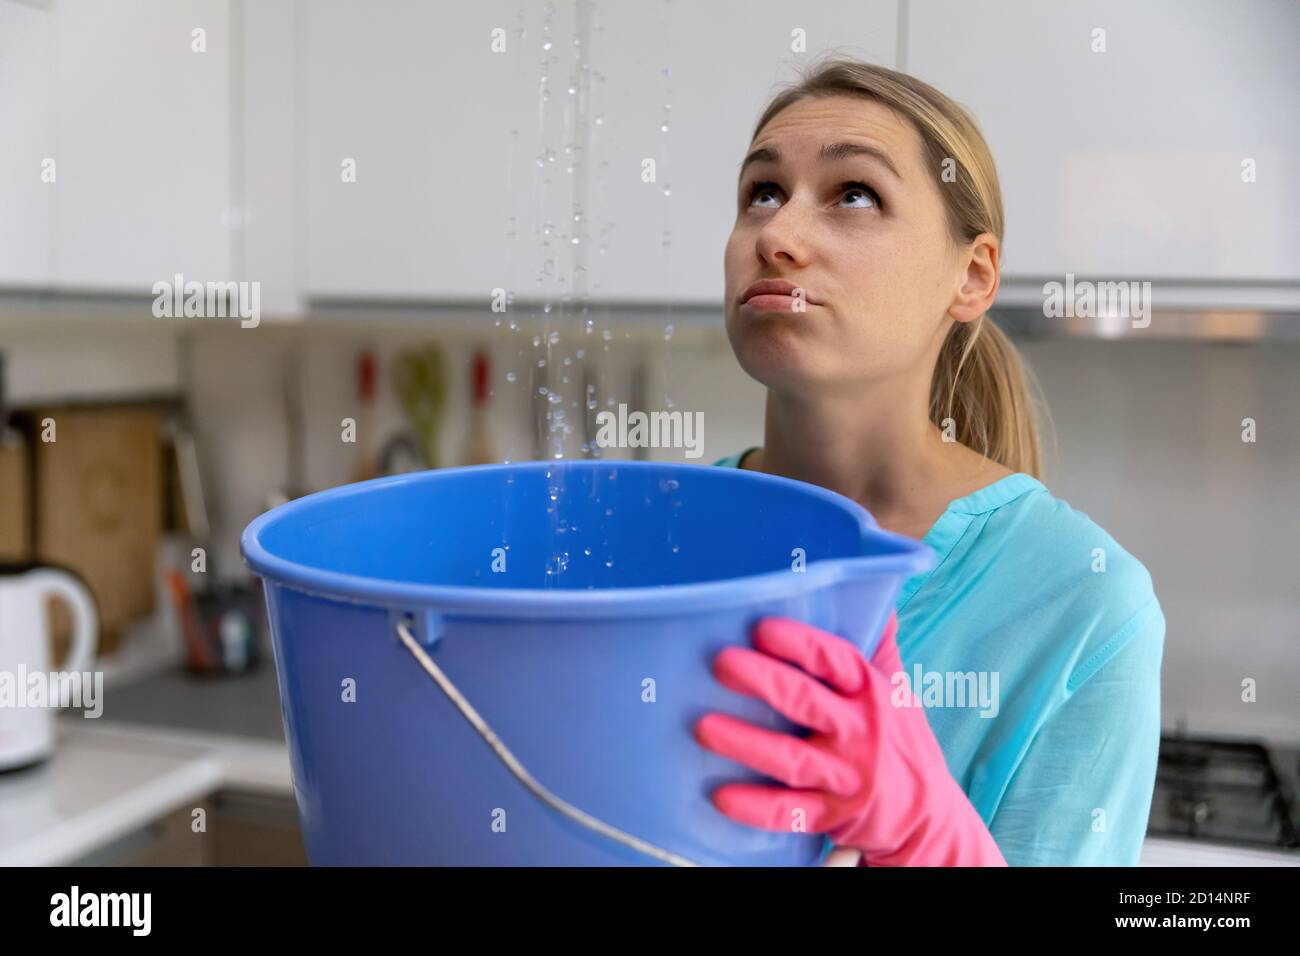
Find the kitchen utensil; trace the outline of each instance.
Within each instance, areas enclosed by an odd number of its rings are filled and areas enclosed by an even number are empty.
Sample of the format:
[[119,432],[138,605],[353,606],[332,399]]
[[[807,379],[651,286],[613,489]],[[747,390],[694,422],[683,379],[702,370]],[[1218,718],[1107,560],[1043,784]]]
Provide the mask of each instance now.
[[168,486],[167,490],[168,512],[167,530],[180,532],[196,539],[207,539],[210,530],[195,440],[178,415],[171,415],[162,423],[163,447]]
[[374,355],[367,350],[358,355],[357,366],[356,452],[351,481],[360,481],[379,476],[376,450],[374,403],[376,368]]
[[495,463],[498,459],[495,448],[489,435],[490,425],[488,413],[490,370],[487,352],[480,349],[473,356],[471,367],[470,415],[461,464],[470,465]]
[[442,349],[435,345],[420,349],[407,350],[399,354],[394,364],[394,383],[401,403],[419,439],[427,468],[439,468],[438,437],[446,401],[446,384],[445,361]]
[[171,568],[167,570],[168,588],[174,603],[186,652],[187,668],[192,672],[202,674],[238,674],[252,669],[260,659],[261,630],[260,622],[265,615],[257,592],[245,585],[217,585],[206,591],[192,592],[179,569]]
[[178,623],[187,653],[187,660],[189,669],[200,672],[209,672],[217,667],[217,656],[206,636],[193,604],[191,593],[182,573],[178,569],[172,568],[167,570],[167,581]]
[[412,434],[401,432],[391,437],[385,444],[380,456],[380,470],[383,475],[403,474],[422,470],[426,468],[418,440]]

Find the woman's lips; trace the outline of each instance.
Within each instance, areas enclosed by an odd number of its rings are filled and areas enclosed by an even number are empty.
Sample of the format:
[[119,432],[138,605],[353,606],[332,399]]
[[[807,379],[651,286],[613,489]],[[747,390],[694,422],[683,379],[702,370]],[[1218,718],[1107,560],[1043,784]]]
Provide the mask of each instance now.
[[[751,297],[742,304],[741,308],[765,312],[781,312],[790,313],[794,311],[795,296],[765,293],[757,295]],[[813,304],[803,300],[804,310]]]

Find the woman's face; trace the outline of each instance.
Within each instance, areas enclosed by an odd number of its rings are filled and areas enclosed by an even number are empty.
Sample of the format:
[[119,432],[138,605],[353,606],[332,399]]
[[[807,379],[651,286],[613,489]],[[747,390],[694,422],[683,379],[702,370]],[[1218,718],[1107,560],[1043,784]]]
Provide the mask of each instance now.
[[[726,323],[728,335],[741,366],[755,379],[774,390],[845,386],[911,373],[928,376],[949,320],[945,317],[964,275],[958,247],[951,241],[940,191],[940,171],[926,168],[920,136],[909,122],[876,101],[844,96],[803,99],[780,112],[759,132],[740,175],[735,224],[725,249]],[[750,285],[761,279],[784,279],[803,290],[803,311],[792,297],[769,297],[741,304]],[[850,144],[826,159],[821,151],[838,144]]]

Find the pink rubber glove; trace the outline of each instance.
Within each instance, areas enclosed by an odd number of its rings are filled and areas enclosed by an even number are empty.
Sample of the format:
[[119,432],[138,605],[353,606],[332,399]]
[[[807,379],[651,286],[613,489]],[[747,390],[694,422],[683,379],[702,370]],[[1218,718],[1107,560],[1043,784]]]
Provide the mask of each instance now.
[[[753,634],[754,650],[728,646],[715,657],[714,675],[727,689],[765,701],[790,721],[814,731],[807,739],[768,730],[724,714],[708,713],[695,725],[695,738],[704,747],[784,783],[784,787],[742,783],[724,785],[713,792],[713,803],[722,813],[739,822],[767,830],[791,830],[803,809],[802,826],[807,832],[825,832],[838,847],[852,847],[862,852],[861,864],[873,866],[1006,866],[1005,861],[990,833],[949,770],[919,703],[906,685],[895,689],[890,677],[903,671],[896,642],[897,617],[893,612],[871,663],[847,640],[798,621],[773,616],[758,621]],[[919,706],[895,706],[890,698],[904,695]]]

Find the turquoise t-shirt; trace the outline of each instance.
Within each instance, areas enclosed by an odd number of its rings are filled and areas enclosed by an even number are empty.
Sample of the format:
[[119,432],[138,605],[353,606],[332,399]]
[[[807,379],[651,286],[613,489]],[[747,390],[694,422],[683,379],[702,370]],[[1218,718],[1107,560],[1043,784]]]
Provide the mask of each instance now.
[[[936,554],[935,568],[907,579],[897,600],[899,653],[913,690],[922,697],[930,725],[952,773],[978,811],[1010,865],[1137,865],[1146,830],[1154,786],[1160,734],[1160,676],[1166,622],[1146,568],[1085,514],[1054,497],[1038,479],[1017,472],[950,504],[923,540]],[[713,463],[735,468],[747,451]]]

